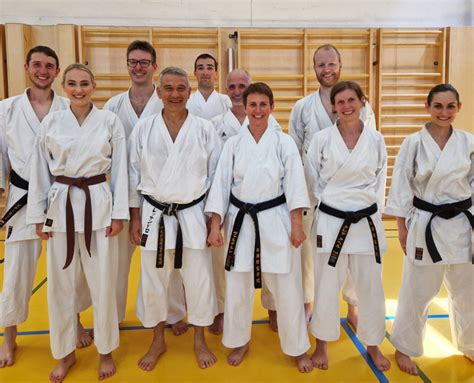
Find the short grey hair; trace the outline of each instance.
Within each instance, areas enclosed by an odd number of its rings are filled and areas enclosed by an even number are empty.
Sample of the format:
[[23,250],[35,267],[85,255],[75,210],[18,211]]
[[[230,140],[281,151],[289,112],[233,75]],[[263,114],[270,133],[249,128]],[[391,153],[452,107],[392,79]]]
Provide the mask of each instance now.
[[184,78],[189,89],[190,86],[189,79],[187,72],[181,68],[172,66],[170,66],[165,68],[161,71],[159,75],[158,86],[161,87],[162,83],[162,78],[166,75],[170,74],[179,76]]
[[239,68],[237,68],[228,73],[226,79],[226,87],[231,75],[237,74],[241,74],[245,75],[248,79],[249,80],[249,84],[252,83],[251,75],[250,74],[247,70]]

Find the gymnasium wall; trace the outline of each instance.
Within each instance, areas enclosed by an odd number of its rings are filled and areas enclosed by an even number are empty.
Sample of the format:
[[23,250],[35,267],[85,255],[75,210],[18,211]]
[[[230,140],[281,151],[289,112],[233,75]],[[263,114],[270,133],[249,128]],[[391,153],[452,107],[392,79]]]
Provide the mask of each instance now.
[[308,0],[222,0],[218,1],[192,0],[70,0],[1,0],[0,5],[0,23],[104,25],[129,26],[222,27],[284,27],[288,28],[303,27],[307,28],[336,27],[421,27],[472,26],[474,17],[472,0],[364,0],[360,1],[342,0],[331,2]]

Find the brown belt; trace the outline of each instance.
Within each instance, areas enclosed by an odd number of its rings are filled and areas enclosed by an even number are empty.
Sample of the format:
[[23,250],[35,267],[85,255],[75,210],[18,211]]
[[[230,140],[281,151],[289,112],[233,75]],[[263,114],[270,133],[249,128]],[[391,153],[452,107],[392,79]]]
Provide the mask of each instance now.
[[70,197],[70,190],[72,186],[79,187],[84,191],[86,198],[85,202],[84,221],[84,231],[86,248],[90,256],[90,251],[92,231],[92,210],[89,186],[101,183],[106,181],[106,174],[100,174],[95,176],[87,178],[85,177],[75,178],[64,176],[57,176],[55,180],[56,182],[69,185],[68,189],[66,205],[66,224],[67,246],[67,255],[65,264],[63,269],[66,269],[71,263],[73,259],[75,244],[75,235],[74,214]]

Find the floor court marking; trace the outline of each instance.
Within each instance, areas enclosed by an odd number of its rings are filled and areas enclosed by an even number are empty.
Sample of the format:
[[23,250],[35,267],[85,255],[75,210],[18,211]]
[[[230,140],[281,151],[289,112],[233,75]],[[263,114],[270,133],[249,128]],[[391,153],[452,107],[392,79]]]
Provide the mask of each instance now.
[[[431,381],[427,376],[421,369],[418,364],[416,364],[418,371],[418,375],[421,380],[425,383],[431,383]],[[385,338],[393,345],[390,340],[390,338],[391,334],[387,331],[385,333]],[[439,315],[433,315],[434,318],[445,318]],[[445,316],[448,317],[448,315]]]
[[389,381],[382,371],[378,370],[375,366],[372,360],[368,354],[366,349],[359,339],[357,337],[347,322],[347,318],[341,318],[341,325],[349,337],[360,353],[363,358],[369,366],[377,378],[379,382],[384,383],[389,383]]

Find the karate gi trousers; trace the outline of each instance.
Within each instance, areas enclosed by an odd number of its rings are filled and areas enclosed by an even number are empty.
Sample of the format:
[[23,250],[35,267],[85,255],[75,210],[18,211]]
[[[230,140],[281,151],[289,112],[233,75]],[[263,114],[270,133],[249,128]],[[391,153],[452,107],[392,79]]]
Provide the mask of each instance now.
[[207,326],[212,324],[217,313],[217,309],[212,264],[212,257],[210,249],[197,250],[184,247],[182,257],[182,269],[174,269],[174,250],[165,250],[164,266],[156,269],[156,260],[157,254],[156,250],[141,250],[141,272],[137,300],[136,313],[145,328],[153,328],[161,322],[166,321],[168,317],[170,289],[174,287],[170,284],[171,273],[178,271],[181,275],[184,287],[189,323],[198,326]]
[[316,338],[326,341],[335,341],[339,339],[340,333],[340,318],[339,293],[350,270],[358,300],[359,314],[357,336],[362,342],[369,346],[379,345],[383,341],[385,334],[385,300],[382,282],[382,271],[381,264],[376,263],[374,254],[369,255],[359,254],[352,255],[341,253],[335,267],[328,265],[330,253],[317,253],[316,247],[313,247],[314,254],[315,286],[315,304],[311,324],[311,332]]
[[[289,273],[262,273],[262,278],[270,293],[274,297],[278,318],[280,343],[282,351],[288,356],[299,356],[306,352],[310,347],[305,319],[302,284],[300,250],[295,248],[291,255],[291,269]],[[244,272],[226,271],[226,287],[223,343],[225,347],[232,348],[241,347],[250,341],[251,335],[254,287],[254,272]]]
[[423,341],[429,305],[439,291],[443,280],[448,292],[448,298],[449,316],[453,341],[458,349],[464,354],[474,356],[474,300],[472,295],[474,290],[474,266],[468,263],[445,265],[417,265],[405,257],[402,281],[391,341],[395,348],[405,354],[414,357],[421,356],[423,352]]
[[48,308],[50,328],[50,338],[52,353],[55,359],[62,359],[76,349],[77,312],[80,312],[81,296],[85,290],[90,293],[94,315],[94,342],[99,353],[103,355],[111,352],[119,346],[119,334],[116,299],[116,285],[118,262],[118,237],[106,237],[104,229],[92,231],[91,246],[91,255],[88,254],[83,233],[75,233],[75,246],[73,259],[69,267],[63,270],[66,258],[66,232],[56,232],[47,242],[48,298]]

